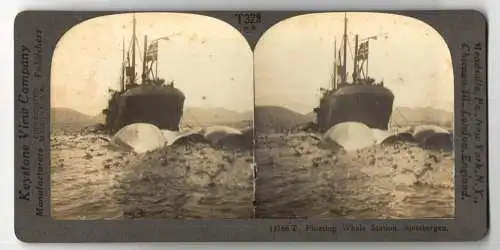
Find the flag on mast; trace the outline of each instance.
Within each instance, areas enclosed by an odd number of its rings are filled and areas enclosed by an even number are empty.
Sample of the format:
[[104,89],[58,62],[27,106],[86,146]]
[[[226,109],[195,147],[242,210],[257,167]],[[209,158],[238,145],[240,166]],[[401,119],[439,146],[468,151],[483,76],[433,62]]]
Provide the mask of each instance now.
[[364,42],[359,45],[358,54],[358,58],[361,60],[366,60],[368,59],[369,49],[369,44],[367,40],[366,42]]
[[149,46],[147,50],[146,55],[145,61],[147,62],[149,61],[153,61],[157,60],[158,56],[158,41],[153,41]]

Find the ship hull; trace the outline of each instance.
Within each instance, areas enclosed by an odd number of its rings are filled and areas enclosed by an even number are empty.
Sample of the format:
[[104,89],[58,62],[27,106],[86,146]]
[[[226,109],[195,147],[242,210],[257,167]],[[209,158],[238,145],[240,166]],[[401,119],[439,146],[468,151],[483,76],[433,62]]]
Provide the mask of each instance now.
[[382,86],[364,85],[349,85],[327,95],[322,98],[320,102],[320,107],[316,110],[318,129],[323,132],[335,125],[344,122],[359,122],[364,124],[371,128],[387,130],[393,107],[394,96],[390,90]]
[[130,96],[125,98],[123,104],[123,111],[121,116],[122,120],[121,127],[134,123],[149,123],[163,129],[174,131],[178,131],[183,109],[183,104],[176,99],[171,97],[169,98],[158,95],[153,95],[151,96]]
[[110,101],[107,122],[108,129],[113,133],[117,131],[121,128],[134,123],[148,123],[154,125],[163,130],[178,131],[183,114],[184,103],[185,97],[180,91],[172,87],[156,86],[140,86],[115,97]]

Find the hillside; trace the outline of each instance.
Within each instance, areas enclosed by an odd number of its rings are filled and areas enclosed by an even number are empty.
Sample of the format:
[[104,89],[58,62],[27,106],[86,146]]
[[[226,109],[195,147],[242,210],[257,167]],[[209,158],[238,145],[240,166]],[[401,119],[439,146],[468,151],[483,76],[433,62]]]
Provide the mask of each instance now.
[[222,125],[228,125],[238,127],[246,127],[252,123],[253,117],[253,111],[243,112],[239,112],[230,110],[223,108],[208,108],[188,107],[184,110],[183,121],[183,125],[186,126],[196,127],[199,126]]
[[304,115],[311,121],[316,121],[316,113],[314,112],[310,112]]
[[[223,108],[201,108],[187,107],[184,112],[183,126],[188,126],[195,127],[199,126],[222,125],[227,125],[239,128],[245,128],[252,124],[253,114],[251,111],[245,112],[239,112],[233,111]],[[300,125],[306,124],[315,120],[315,114],[311,113],[304,115],[286,108],[278,106],[257,106],[255,109],[255,129],[264,132],[284,132]],[[434,124],[447,127],[451,126],[453,119],[453,113],[428,107],[426,108],[416,108],[398,107],[393,112],[391,119],[391,124],[398,126],[406,126],[418,124]],[[90,116],[69,108],[51,108],[51,125],[53,129],[59,129],[76,131],[89,126],[104,122],[103,115]]]
[[[453,113],[446,111],[429,107],[421,108],[398,107],[393,110],[391,121],[392,126],[398,126],[402,127],[420,124],[433,124],[448,127],[453,123]],[[313,121],[316,119],[316,115],[313,111],[305,115],[309,119]]]
[[398,126],[405,126],[419,124],[432,124],[449,127],[453,124],[453,113],[446,111],[429,107],[422,108],[418,108],[398,107],[393,112],[391,119],[391,124]]
[[303,125],[313,121],[306,116],[283,107],[277,106],[256,106],[255,109],[255,129],[260,132],[284,132],[301,125]]
[[[246,128],[252,124],[253,116],[253,112],[238,112],[229,110],[222,108],[199,108],[187,107],[184,111],[184,117],[182,123],[183,126],[189,126],[194,127],[216,125],[227,125],[239,128]],[[51,108],[51,122],[53,130],[59,131],[63,130],[67,132],[73,132],[78,131],[86,127],[106,122],[103,114],[98,114],[95,116],[90,116],[69,108]]]
[[58,107],[56,108],[51,108],[50,119],[51,124],[51,128],[53,132],[77,132],[86,127],[98,124],[103,121],[101,115],[94,116],[90,116],[77,111],[70,108],[64,108]]
[[61,108],[57,107],[59,108],[51,108],[51,122],[54,123],[76,123],[85,122],[93,119],[92,118],[92,117],[77,111],[70,108]]

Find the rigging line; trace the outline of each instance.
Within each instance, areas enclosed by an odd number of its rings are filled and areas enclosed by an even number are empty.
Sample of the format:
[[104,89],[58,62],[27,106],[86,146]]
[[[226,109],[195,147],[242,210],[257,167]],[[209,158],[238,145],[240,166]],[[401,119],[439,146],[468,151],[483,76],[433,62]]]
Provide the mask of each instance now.
[[[137,38],[138,37],[135,37],[137,49],[139,50],[139,52],[141,51],[139,41]],[[139,53],[139,54],[140,62],[143,63],[144,61],[144,59],[142,57],[142,53]]]
[[394,119],[394,113],[397,113],[402,119],[405,124],[409,124],[408,121],[408,119],[402,114],[401,110],[397,109],[395,109],[392,116],[391,115],[390,121],[392,124],[390,125],[395,126],[400,125],[402,124],[397,124],[395,120]]
[[130,54],[131,48],[130,50],[130,45],[129,45],[126,51],[125,59],[124,62],[129,66],[131,65],[128,65],[130,60]]
[[330,83],[327,88],[324,89],[327,89],[331,86],[334,81],[334,74],[333,76],[334,73],[330,75],[330,82],[328,83]]
[[130,54],[132,50],[132,40],[134,39],[129,39],[131,40],[128,46],[126,60],[127,61],[123,63],[126,65],[128,65],[128,67],[130,67],[132,62],[131,61]]
[[132,49],[132,46],[134,38],[133,38],[129,40],[131,41],[130,42],[128,48],[128,53],[130,53]]
[[327,89],[334,83],[336,71],[338,69],[336,69],[338,64],[337,60],[336,41],[336,35],[334,38],[334,50],[332,64],[332,71],[330,75],[330,81],[328,87],[327,85]]
[[193,118],[192,116],[191,119],[183,119],[184,126],[185,128],[189,128],[193,129],[197,127],[198,126],[202,126],[202,124],[198,123],[200,122]]
[[351,44],[348,40],[348,46],[352,61],[353,59],[354,61],[354,56],[352,50]]
[[201,125],[197,118],[195,118],[193,114],[189,114],[188,116],[183,116],[183,120],[182,118],[183,123],[185,123],[188,127],[193,128],[195,127],[195,124],[198,124],[199,127]]
[[[137,41],[135,42],[136,44],[136,48],[134,48],[140,52],[140,48],[139,39],[138,41],[137,37],[134,37],[132,38],[130,43],[128,47],[127,53],[128,53],[132,52],[132,46],[133,42],[132,40],[133,40]],[[141,63],[143,61],[141,53],[137,53],[136,52],[136,57],[137,55],[138,54],[140,59],[141,59]],[[136,63],[137,65],[137,60]]]
[[401,110],[397,109],[397,111],[403,119],[405,123],[408,123],[408,119],[402,114]]
[[181,121],[181,126],[183,129],[186,128],[193,128],[192,124],[190,124],[190,121],[185,118],[184,117]]

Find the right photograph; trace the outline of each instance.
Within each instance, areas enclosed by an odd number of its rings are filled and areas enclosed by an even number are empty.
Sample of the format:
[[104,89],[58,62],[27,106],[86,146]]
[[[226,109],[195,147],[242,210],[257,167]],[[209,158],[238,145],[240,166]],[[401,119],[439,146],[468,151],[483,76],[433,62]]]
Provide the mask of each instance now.
[[403,15],[361,12],[338,12],[300,15],[277,23],[263,34],[254,50],[255,108],[254,112],[256,177],[255,201],[257,218],[400,219],[453,219],[455,214],[454,155],[453,145],[454,113],[454,83],[451,56],[445,41],[436,30],[424,22]]

